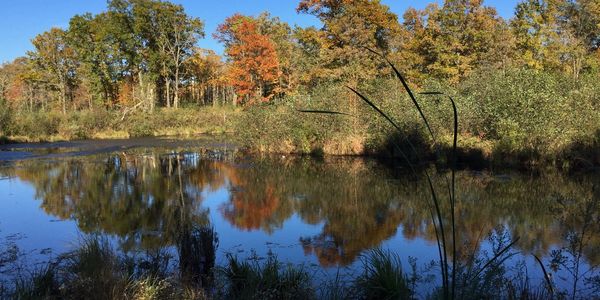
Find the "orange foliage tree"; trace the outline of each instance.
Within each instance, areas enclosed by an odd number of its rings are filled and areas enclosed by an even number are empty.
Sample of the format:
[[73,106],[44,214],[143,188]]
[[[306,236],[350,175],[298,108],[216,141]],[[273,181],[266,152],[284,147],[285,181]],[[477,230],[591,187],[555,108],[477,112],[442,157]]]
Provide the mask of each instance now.
[[241,102],[248,105],[258,101],[267,101],[278,93],[278,88],[277,83],[280,73],[280,65],[274,42],[267,35],[260,33],[257,20],[251,17],[236,14],[226,19],[224,23],[219,26],[214,37],[224,44],[226,49],[225,52],[230,64],[228,71],[228,79],[231,85],[234,87],[239,98],[237,102]]

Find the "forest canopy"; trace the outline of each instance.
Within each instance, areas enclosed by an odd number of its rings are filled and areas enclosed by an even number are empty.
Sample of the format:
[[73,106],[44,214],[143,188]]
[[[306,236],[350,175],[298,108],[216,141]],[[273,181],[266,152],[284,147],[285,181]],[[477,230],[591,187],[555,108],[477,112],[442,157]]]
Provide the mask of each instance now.
[[66,29],[52,28],[32,39],[34,50],[0,68],[0,95],[12,109],[21,111],[54,110],[63,112],[101,107],[108,109],[123,109],[133,106],[151,110],[156,106],[178,108],[182,103],[211,104],[251,104],[313,88],[323,82],[340,82],[353,85],[374,78],[388,76],[389,72],[378,58],[364,49],[368,48],[386,54],[417,85],[427,78],[435,78],[456,85],[478,69],[526,68],[549,72],[561,72],[577,78],[582,74],[596,72],[600,61],[600,3],[595,0],[522,0],[516,7],[514,17],[508,20],[501,18],[493,7],[487,6],[480,0],[446,0],[442,6],[433,3],[421,10],[410,8],[399,18],[378,0],[300,0],[297,13],[314,15],[320,20],[321,26],[304,28],[288,24],[266,12],[258,16],[233,15],[222,22],[214,35],[225,47],[224,58],[210,50],[198,48],[205,34],[203,21],[187,14],[184,7],[166,1],[148,0],[110,0],[106,11],[96,15],[86,14],[74,16]]
[[[595,154],[600,142],[600,89],[597,84],[600,73],[600,0],[522,0],[516,4],[514,17],[504,19],[482,0],[446,0],[441,4],[433,2],[422,9],[409,8],[399,17],[378,0],[298,0],[296,12],[316,17],[318,25],[305,27],[287,23],[267,12],[256,15],[235,14],[224,19],[214,32],[206,32],[204,21],[188,14],[183,6],[160,0],[109,0],[105,11],[95,15],[88,13],[72,17],[67,28],[52,28],[33,38],[33,51],[0,66],[0,133],[9,137],[23,137],[28,140],[121,137],[156,135],[235,132],[243,146],[259,151],[276,152],[346,154],[395,153],[388,145],[393,138],[388,129],[369,114],[358,98],[344,87],[353,87],[370,96],[401,125],[404,135],[431,151],[431,141],[424,137],[415,114],[407,109],[410,105],[385,60],[375,53],[383,55],[398,68],[415,91],[443,91],[454,96],[460,113],[460,135],[467,145],[485,157],[516,157],[520,160],[537,160],[548,155],[576,160],[588,165],[600,160]],[[440,142],[447,141],[450,108],[439,107],[440,102],[420,100],[440,135]],[[323,118],[297,113],[301,108],[344,112],[348,118]],[[210,34],[225,47],[222,54],[202,47],[203,39]]]

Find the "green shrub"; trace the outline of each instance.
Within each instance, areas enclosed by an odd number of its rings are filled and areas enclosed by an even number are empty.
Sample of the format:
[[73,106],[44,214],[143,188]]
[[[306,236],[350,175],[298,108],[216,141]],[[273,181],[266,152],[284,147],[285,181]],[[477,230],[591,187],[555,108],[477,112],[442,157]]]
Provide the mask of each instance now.
[[81,125],[86,131],[91,132],[97,132],[109,128],[116,118],[116,116],[105,110],[99,109],[100,110],[87,111],[83,111],[79,113],[79,121]]
[[8,105],[4,99],[0,98],[0,134],[6,134],[12,121],[12,113],[9,106]]
[[32,112],[34,113],[17,114],[14,116],[13,121],[7,132],[11,135],[35,137],[47,137],[53,135],[58,134],[62,123],[64,122],[64,117],[60,113],[50,112]]
[[105,110],[92,110],[94,111],[84,110],[86,111],[75,112],[68,114],[67,121],[61,126],[60,133],[70,138],[83,139],[92,137],[93,134],[107,129],[111,127],[111,123],[114,117],[111,113]]
[[461,85],[460,90],[461,95],[458,101],[461,105],[462,116],[469,132],[486,138],[500,141],[502,147],[506,147],[514,151],[532,151],[547,155],[554,153],[559,149],[573,141],[573,137],[582,131],[582,124],[590,124],[594,118],[593,108],[594,104],[582,92],[582,82],[577,82],[565,75],[529,70],[511,70],[506,73],[499,71],[477,73]]
[[131,137],[139,137],[150,136],[154,135],[155,127],[155,123],[153,114],[137,114],[130,117],[127,122],[125,126],[127,131]]
[[[292,152],[308,154],[312,152],[325,150],[326,154],[360,154],[361,150],[354,153],[341,149],[348,144],[354,142],[358,143],[357,148],[364,148],[364,139],[354,139],[362,136],[366,131],[366,127],[358,112],[352,109],[362,109],[351,104],[358,99],[351,99],[347,91],[335,86],[324,86],[309,93],[294,96],[290,96],[267,103],[251,106],[245,110],[236,124],[236,129],[242,144],[254,150],[277,152]],[[331,115],[299,112],[298,110],[335,111],[354,115]]]

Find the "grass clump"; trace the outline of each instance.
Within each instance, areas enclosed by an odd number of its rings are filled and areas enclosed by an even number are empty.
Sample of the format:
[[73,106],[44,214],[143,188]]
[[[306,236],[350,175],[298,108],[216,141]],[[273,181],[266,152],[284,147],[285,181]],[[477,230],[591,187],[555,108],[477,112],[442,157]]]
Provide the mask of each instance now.
[[64,254],[55,260],[40,268],[24,275],[17,276],[14,285],[14,290],[9,298],[20,299],[113,299],[120,295],[119,291],[127,286],[127,276],[118,257],[105,239],[90,238],[83,241],[81,245],[74,251]]
[[51,299],[61,294],[60,286],[54,266],[49,265],[41,268],[41,269],[34,271],[27,277],[22,277],[17,280],[15,284],[15,290],[12,298],[21,300],[36,299]]
[[[90,237],[83,240],[75,250],[65,253],[38,270],[16,276],[14,282],[7,284],[5,290],[1,290],[0,298],[21,299],[207,299],[207,289],[189,282],[181,278],[174,272],[155,267],[167,265],[168,255],[153,255],[149,253],[141,258],[120,253],[112,247],[107,239],[99,237]],[[6,282],[2,282],[2,289]]]
[[269,255],[264,264],[260,264],[257,260],[250,261],[246,260],[242,260],[232,255],[227,256],[228,263],[225,267],[219,268],[220,273],[224,281],[224,297],[228,299],[311,299],[315,298],[314,291],[311,286],[309,274],[301,267],[288,266],[283,266],[275,256]]
[[374,249],[363,257],[363,274],[356,278],[355,283],[356,290],[361,299],[413,299],[414,293],[410,287],[410,283],[408,278],[403,271],[401,265],[399,255],[379,249]]
[[65,256],[65,266],[66,272],[64,280],[68,285],[69,294],[76,298],[87,299],[110,299],[119,294],[119,290],[123,290],[128,284],[127,279],[130,274],[124,267],[125,266],[112,248],[107,240],[91,238],[84,241],[79,248]]
[[125,289],[124,298],[140,300],[167,299],[171,295],[172,289],[171,283],[167,280],[158,278],[149,277],[138,280],[129,282],[129,283]]

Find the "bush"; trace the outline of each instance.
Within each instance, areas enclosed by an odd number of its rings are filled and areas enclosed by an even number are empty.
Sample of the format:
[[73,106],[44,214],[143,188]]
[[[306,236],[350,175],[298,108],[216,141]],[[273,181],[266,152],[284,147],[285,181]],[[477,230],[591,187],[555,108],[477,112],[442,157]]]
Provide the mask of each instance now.
[[546,155],[554,154],[561,148],[573,141],[574,137],[583,131],[597,120],[598,110],[598,103],[594,103],[586,89],[589,84],[584,81],[576,81],[566,75],[530,70],[511,70],[506,73],[500,71],[484,72],[474,75],[461,85],[459,102],[461,106],[461,111],[469,132],[490,139],[499,141],[501,149],[509,149],[513,151],[528,151]]
[[15,115],[12,123],[7,131],[11,135],[18,136],[41,137],[46,137],[58,134],[61,124],[64,120],[63,115],[53,112],[35,112],[31,113]]
[[144,114],[136,114],[127,119],[126,129],[131,137],[139,137],[150,136],[154,135],[155,125],[154,116],[151,114],[146,115]]
[[[583,142],[596,134],[600,127],[600,87],[595,82],[597,75],[591,74],[576,80],[567,75],[520,69],[507,70],[480,70],[453,88],[434,80],[426,80],[420,91],[438,91],[453,97],[458,108],[460,140],[470,140],[468,149],[458,149],[466,157],[476,157],[493,160],[497,163],[511,162],[522,163],[554,162],[562,157],[569,157],[577,154],[565,155],[576,144],[580,149]],[[400,128],[400,135],[394,130],[364,103],[341,85],[322,85],[293,97],[287,97],[265,104],[248,107],[236,125],[242,144],[255,151],[338,154],[370,154],[398,156],[400,151],[406,154],[414,153],[407,140],[414,146],[424,160],[435,148],[417,111],[397,80],[391,79],[378,79],[363,84],[358,90],[393,119]],[[451,145],[453,113],[450,101],[445,97],[416,95],[420,105],[436,137],[440,150],[448,149]],[[302,113],[298,109],[340,112],[350,115]]]
[[215,108],[211,107],[172,109],[168,108],[158,109],[153,112],[145,112],[141,111],[133,113],[127,116],[124,121],[119,124],[120,129],[127,131],[131,137],[135,137],[159,135],[190,135],[204,133],[218,133],[229,132],[233,130],[233,123],[238,113],[236,110],[226,107],[219,107]]
[[96,133],[110,128],[112,123],[116,116],[105,110],[100,109],[91,111],[87,110],[79,112],[75,112],[68,115],[68,120],[61,129],[61,133],[71,138],[81,139],[90,138]]
[[[343,155],[352,154],[356,155],[364,153],[368,129],[371,119],[365,116],[365,108],[350,91],[338,86],[324,85],[310,92],[275,100],[269,103],[251,106],[244,111],[236,125],[237,131],[242,144],[253,150],[272,152],[290,152],[307,154],[312,153],[339,154]],[[324,114],[304,112],[298,110],[328,111],[343,113],[347,115]]]
[[0,98],[0,134],[6,134],[10,125],[12,121],[12,113],[9,106],[8,105],[4,99]]

